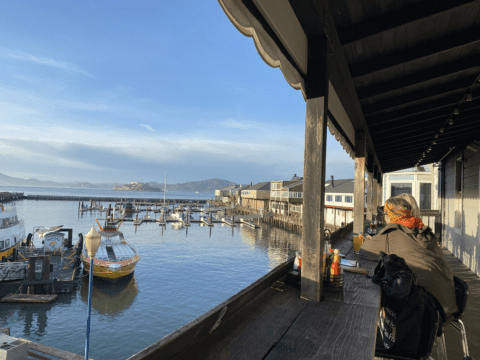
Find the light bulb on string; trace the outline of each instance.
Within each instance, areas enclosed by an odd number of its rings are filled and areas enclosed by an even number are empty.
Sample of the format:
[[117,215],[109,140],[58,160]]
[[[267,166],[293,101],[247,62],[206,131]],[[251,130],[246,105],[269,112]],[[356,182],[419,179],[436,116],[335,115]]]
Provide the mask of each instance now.
[[468,102],[472,101],[472,91],[470,87],[467,93],[466,100]]
[[437,134],[439,133],[435,134],[435,139],[436,139],[440,136]]
[[432,144],[435,145],[436,145],[436,141],[433,141]]
[[448,121],[449,125],[453,125],[454,121],[453,118],[450,118]]
[[441,134],[442,133],[444,132],[444,128],[442,128],[439,130]]
[[454,110],[453,113],[454,115],[458,115],[460,110],[458,105]]

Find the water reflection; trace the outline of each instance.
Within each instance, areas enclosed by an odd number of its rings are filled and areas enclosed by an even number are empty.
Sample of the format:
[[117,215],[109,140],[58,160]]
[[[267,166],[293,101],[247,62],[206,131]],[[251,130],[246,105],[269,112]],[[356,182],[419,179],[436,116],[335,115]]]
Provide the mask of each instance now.
[[[115,315],[121,312],[130,306],[138,293],[138,289],[136,280],[134,274],[131,274],[118,282],[110,284],[99,281],[94,281],[92,292],[92,307],[99,313],[103,315]],[[81,298],[83,302],[88,303],[88,278],[84,277],[81,289]]]

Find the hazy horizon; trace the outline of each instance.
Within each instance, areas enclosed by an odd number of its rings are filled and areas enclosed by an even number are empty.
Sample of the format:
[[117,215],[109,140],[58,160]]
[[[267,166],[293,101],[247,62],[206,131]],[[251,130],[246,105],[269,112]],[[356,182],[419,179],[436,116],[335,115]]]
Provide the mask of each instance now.
[[[267,66],[258,54],[251,38],[243,36],[230,22],[217,2],[167,3],[153,2],[118,2],[72,3],[64,2],[6,1],[0,15],[3,30],[0,42],[0,119],[2,126],[0,137],[0,172],[9,176],[63,182],[163,182],[167,170],[169,184],[215,178],[241,183],[290,179],[294,174],[303,175],[305,127],[305,102],[300,91],[290,88],[279,69]],[[353,178],[354,163],[333,136],[327,133],[327,177]]]

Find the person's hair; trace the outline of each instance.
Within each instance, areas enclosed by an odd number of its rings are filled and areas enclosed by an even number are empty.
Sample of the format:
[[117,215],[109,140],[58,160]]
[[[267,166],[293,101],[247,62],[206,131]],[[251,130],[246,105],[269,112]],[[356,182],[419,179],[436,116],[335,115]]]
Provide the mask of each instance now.
[[420,218],[421,217],[421,213],[419,208],[415,199],[412,195],[404,193],[405,194],[402,194],[397,196],[405,200],[410,205],[412,210],[411,215],[415,217]]
[[400,196],[395,196],[390,198],[385,202],[387,203],[391,206],[395,208],[402,208],[408,211],[410,211],[412,210],[412,206],[410,204],[407,200]]

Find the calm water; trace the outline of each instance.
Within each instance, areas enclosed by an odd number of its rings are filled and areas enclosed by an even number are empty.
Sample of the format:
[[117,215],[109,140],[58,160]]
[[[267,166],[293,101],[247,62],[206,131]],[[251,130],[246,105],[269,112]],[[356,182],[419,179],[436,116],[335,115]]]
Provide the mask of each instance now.
[[[242,226],[232,229],[226,226],[216,225],[212,229],[194,224],[188,229],[174,229],[170,223],[165,230],[154,224],[143,224],[136,231],[132,223],[124,223],[121,227],[127,241],[136,247],[141,256],[133,277],[127,281],[111,285],[95,282],[92,294],[91,346],[90,357],[97,359],[125,359],[146,347],[209,310],[256,280],[292,255],[300,247],[300,236],[295,234],[260,223],[261,229],[252,229]],[[24,338],[83,355],[86,328],[88,283],[84,277],[74,293],[60,295],[53,304],[1,304],[0,309],[0,327],[10,327],[12,335]],[[77,210],[79,203],[66,201],[17,201],[18,218],[24,218],[26,232],[32,232],[32,228],[39,225],[50,226],[61,225],[74,230],[74,243],[78,240],[77,233],[86,234],[101,214],[87,213],[79,217]],[[35,238],[35,245],[41,246],[39,238]],[[98,190],[97,196],[104,195],[102,190]],[[23,191],[19,187],[9,191]]]

